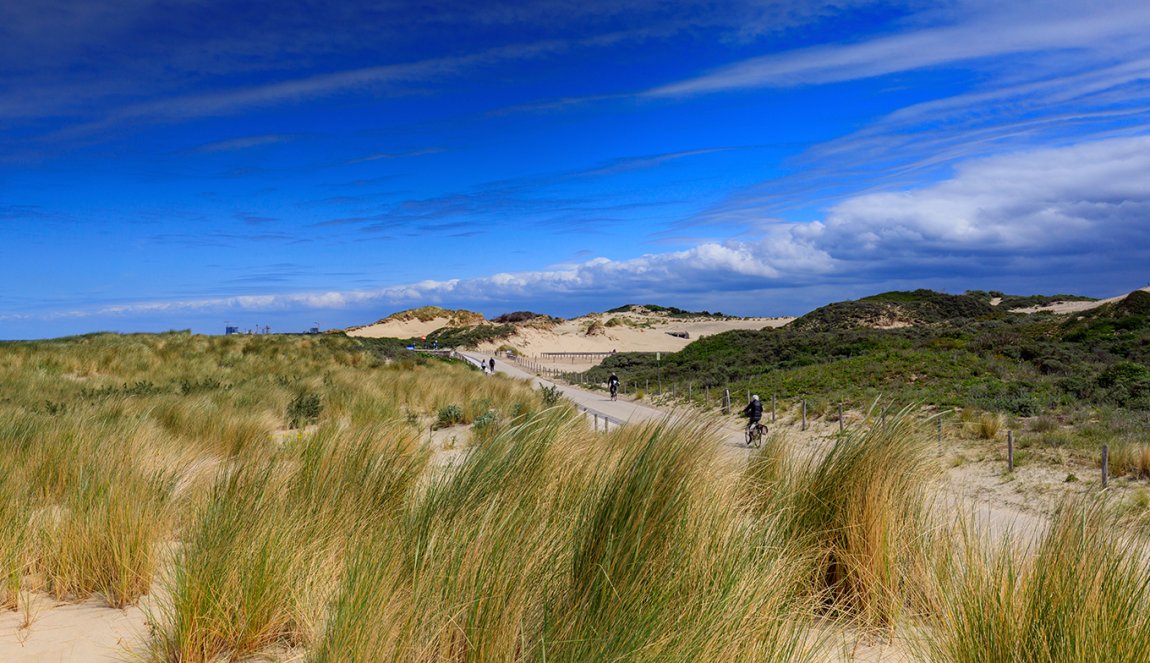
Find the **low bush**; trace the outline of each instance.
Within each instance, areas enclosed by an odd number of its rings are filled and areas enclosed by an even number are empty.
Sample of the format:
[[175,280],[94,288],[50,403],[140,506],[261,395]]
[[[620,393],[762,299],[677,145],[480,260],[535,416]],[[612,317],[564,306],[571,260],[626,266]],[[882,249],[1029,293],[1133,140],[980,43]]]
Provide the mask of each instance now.
[[435,427],[440,428],[448,427],[459,424],[463,422],[463,411],[457,404],[449,404],[443,406],[438,410]]
[[562,397],[562,393],[558,386],[554,385],[549,386],[541,385],[540,388],[543,402],[545,406],[552,406],[558,404]]
[[322,403],[319,395],[315,393],[301,392],[295,396],[288,406],[287,410],[288,428],[295,429],[317,423],[322,412]]

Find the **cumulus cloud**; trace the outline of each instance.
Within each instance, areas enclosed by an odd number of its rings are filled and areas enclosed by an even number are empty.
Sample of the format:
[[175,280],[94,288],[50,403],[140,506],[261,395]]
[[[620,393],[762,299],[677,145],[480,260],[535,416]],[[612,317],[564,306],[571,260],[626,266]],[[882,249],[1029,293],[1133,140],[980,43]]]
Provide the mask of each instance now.
[[855,257],[881,255],[885,253],[954,251],[990,254],[1013,253],[1071,253],[1150,233],[1144,221],[1150,209],[1150,189],[1145,182],[1145,174],[1150,172],[1150,136],[1096,142],[1064,148],[1043,149],[973,161],[961,166],[952,179],[917,190],[868,194],[849,199],[831,209],[817,243],[834,254]]

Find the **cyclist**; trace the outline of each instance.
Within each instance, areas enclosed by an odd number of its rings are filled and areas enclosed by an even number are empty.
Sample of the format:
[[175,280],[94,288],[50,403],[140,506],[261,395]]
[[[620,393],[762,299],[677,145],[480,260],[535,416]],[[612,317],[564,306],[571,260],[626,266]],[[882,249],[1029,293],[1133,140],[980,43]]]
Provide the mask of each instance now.
[[608,386],[610,391],[611,399],[616,400],[619,387],[620,383],[619,379],[613,371],[608,380]]
[[745,431],[749,433],[758,425],[761,419],[763,411],[763,407],[758,395],[756,394],[752,396],[751,400],[743,410],[743,414],[748,417],[749,421]]

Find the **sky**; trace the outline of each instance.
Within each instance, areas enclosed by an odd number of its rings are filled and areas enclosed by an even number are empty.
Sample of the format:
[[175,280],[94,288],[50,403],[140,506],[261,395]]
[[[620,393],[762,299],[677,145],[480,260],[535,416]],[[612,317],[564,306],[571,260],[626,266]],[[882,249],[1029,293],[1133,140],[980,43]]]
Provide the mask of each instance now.
[[471,2],[295,0],[0,0],[0,339],[44,338],[98,331],[223,333],[225,326],[287,332],[365,325],[396,311],[428,304],[492,315],[524,309],[568,318],[632,302],[748,316],[800,315],[826,303],[904,289],[1113,296],[1150,284],[1150,5],[1143,1],[919,1],[567,0]]

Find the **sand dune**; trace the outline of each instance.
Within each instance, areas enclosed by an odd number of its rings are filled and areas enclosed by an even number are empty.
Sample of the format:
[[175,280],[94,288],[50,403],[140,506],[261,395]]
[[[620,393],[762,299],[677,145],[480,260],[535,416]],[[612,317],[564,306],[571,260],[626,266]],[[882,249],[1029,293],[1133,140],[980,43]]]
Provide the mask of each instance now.
[[[1127,293],[1106,299],[1091,301],[1062,301],[1043,306],[1038,306],[1011,310],[1015,313],[1026,313],[1049,312],[1060,314],[1066,314],[1080,312],[1099,307],[1103,305],[1118,302],[1126,298],[1131,293]],[[1150,285],[1139,290],[1150,293]]]
[[[510,338],[483,344],[477,349],[491,353],[505,346],[522,355],[539,357],[547,353],[668,352],[678,351],[699,338],[732,330],[754,330],[785,325],[795,318],[716,318],[710,317],[676,318],[639,311],[622,313],[594,313],[553,324],[530,323],[518,325],[518,331]],[[386,337],[403,339],[423,336],[453,323],[446,315],[429,320],[407,319],[389,319],[348,331],[348,335],[376,338]]]

